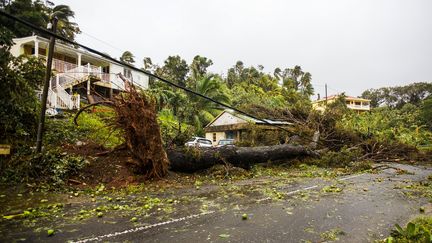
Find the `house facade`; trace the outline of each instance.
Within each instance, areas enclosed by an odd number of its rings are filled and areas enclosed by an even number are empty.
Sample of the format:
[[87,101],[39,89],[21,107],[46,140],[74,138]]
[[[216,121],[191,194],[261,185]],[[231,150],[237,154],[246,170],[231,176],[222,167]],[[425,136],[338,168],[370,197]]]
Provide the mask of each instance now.
[[[124,82],[119,78],[118,73],[121,73],[135,85],[144,89],[148,88],[149,77],[145,74],[128,69],[128,68],[86,51],[60,42],[56,42],[54,50],[52,69],[54,74],[51,80],[49,88],[47,106],[51,108],[66,109],[78,109],[82,98],[90,100],[92,95],[107,97],[111,97],[125,89]],[[49,40],[35,35],[27,37],[13,39],[15,44],[11,49],[11,54],[17,57],[21,55],[31,55],[46,60],[48,52]]]
[[[355,111],[360,113],[361,112],[370,111],[370,101],[372,100],[360,98],[350,96],[346,96],[345,99],[347,107],[348,108]],[[330,104],[335,102],[340,96],[338,95],[334,95],[323,99],[319,99],[313,102],[312,105],[313,109],[320,111],[324,111],[326,108],[326,106]]]
[[267,119],[265,119],[268,123],[246,116],[230,110],[225,110],[215,118],[215,119],[205,126],[206,138],[212,141],[213,145],[217,145],[218,141],[222,139],[234,139],[234,143],[242,140],[242,135],[250,129],[250,125],[259,125],[265,127],[269,129],[275,129],[275,126],[291,126],[292,124],[288,122],[284,121],[278,121]]

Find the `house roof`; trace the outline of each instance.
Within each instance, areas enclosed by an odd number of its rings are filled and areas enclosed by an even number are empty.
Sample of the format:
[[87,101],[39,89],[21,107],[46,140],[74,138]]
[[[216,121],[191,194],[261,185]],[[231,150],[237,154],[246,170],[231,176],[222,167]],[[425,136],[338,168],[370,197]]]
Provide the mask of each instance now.
[[[60,48],[63,50],[67,50],[72,51],[76,53],[79,53],[85,56],[101,60],[102,61],[110,63],[114,63],[113,62],[98,55],[89,52],[81,48],[76,48],[72,46],[68,45],[66,45],[60,42],[56,42],[55,46],[56,48]],[[37,41],[36,40],[43,43],[47,45],[49,44],[49,40],[43,37],[35,35],[31,36],[30,36],[19,38],[13,38],[13,43],[18,44],[16,43],[23,44],[33,41]]]
[[[361,98],[350,96],[345,96],[346,101],[347,100],[364,101],[370,101],[372,100]],[[327,97],[327,100],[332,100],[337,98],[341,95],[332,95]],[[316,103],[321,102],[326,100],[326,98],[322,98],[324,99],[321,99],[313,101],[313,103]]]
[[292,123],[285,121],[275,120],[267,119],[263,119],[264,121],[259,120],[239,113],[232,110],[227,109],[222,112],[209,123],[204,127],[209,127],[213,125],[223,114],[227,113],[235,117],[244,121],[244,123],[250,123],[266,125],[293,125]]

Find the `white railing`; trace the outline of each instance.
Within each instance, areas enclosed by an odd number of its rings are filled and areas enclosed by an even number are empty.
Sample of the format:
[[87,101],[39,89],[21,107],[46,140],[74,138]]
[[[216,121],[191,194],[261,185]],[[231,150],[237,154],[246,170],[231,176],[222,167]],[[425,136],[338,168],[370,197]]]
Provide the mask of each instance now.
[[78,94],[74,95],[72,95],[71,99],[72,105],[72,109],[78,109],[79,111],[80,107],[80,95]]
[[52,64],[52,69],[60,73],[62,73],[68,70],[70,70],[76,67],[77,67],[77,65],[73,63],[66,62],[58,59],[54,59],[53,57]]
[[370,109],[370,106],[368,105],[356,105],[348,104],[347,106],[348,108],[359,109]]
[[71,95],[66,92],[61,86],[57,86],[55,89],[55,93],[56,92],[58,97],[63,103],[65,107],[65,108],[72,109],[72,106]]
[[57,100],[58,98],[56,93],[50,88],[48,90],[47,103],[48,107],[51,107],[56,108],[57,106]]
[[[51,79],[50,86],[48,92],[47,106],[51,108],[70,109],[80,109],[80,94],[72,95],[66,92],[65,88],[69,88],[80,83],[88,80],[90,76],[94,77],[98,77],[102,82],[111,82],[112,75],[102,72],[102,67],[95,66],[90,64],[79,66],[73,63],[66,62],[58,59],[53,59],[52,68],[58,73]],[[39,99],[41,99],[41,92],[37,93]]]

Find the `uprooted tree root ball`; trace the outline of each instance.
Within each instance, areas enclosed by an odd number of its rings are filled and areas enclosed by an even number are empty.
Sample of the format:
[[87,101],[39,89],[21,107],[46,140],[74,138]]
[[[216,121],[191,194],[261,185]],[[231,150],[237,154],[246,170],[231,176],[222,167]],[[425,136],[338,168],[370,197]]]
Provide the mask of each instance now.
[[144,174],[146,178],[160,178],[166,175],[168,171],[169,161],[162,144],[159,126],[157,122],[155,103],[154,99],[144,93],[140,93],[134,88],[130,88],[128,92],[122,95],[117,96],[114,101],[114,109],[116,113],[116,125],[123,130],[126,145],[131,154],[138,162],[140,172]]
[[132,85],[128,81],[124,79],[125,83],[126,91],[113,99],[95,103],[82,108],[76,115],[74,119],[75,124],[77,125],[77,119],[83,111],[93,106],[104,104],[113,107],[115,114],[114,126],[120,129],[123,133],[126,147],[137,162],[138,172],[143,175],[146,179],[161,178],[167,174],[169,165],[169,161],[163,146],[160,130],[156,115],[156,103],[154,99],[143,92],[139,91]]

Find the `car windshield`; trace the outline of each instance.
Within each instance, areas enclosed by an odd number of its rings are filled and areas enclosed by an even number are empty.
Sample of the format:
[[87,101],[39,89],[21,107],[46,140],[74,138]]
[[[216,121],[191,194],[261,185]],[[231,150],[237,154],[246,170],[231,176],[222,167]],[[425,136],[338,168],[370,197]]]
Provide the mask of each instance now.
[[203,139],[199,139],[198,142],[204,144],[210,144],[211,145],[212,144],[211,141]]
[[191,138],[191,139],[186,142],[194,142],[195,140],[195,138]]
[[233,141],[231,140],[220,140],[219,143],[219,145],[229,145],[233,144]]

